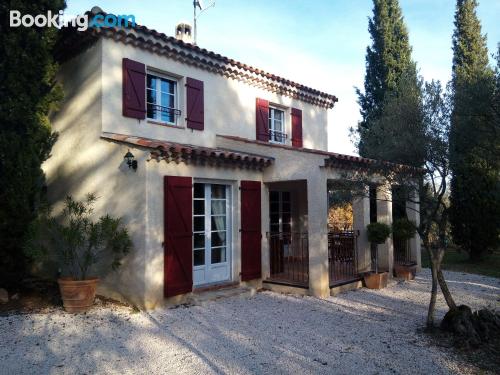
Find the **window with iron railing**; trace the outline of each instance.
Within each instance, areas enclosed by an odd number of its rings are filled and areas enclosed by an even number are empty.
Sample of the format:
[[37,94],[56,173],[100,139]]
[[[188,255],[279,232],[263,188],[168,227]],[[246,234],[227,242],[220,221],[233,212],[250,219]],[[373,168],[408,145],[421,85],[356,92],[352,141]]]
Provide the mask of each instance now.
[[177,125],[177,120],[180,116],[181,112],[178,108],[178,99],[177,80],[152,74],[147,74],[147,91],[146,95],[147,113],[147,118],[156,121],[171,125]]
[[283,144],[285,143],[287,138],[287,134],[277,131],[269,130],[269,139],[271,142]]
[[277,143],[284,144],[287,138],[285,124],[285,114],[283,110],[269,106],[269,141],[273,143]]

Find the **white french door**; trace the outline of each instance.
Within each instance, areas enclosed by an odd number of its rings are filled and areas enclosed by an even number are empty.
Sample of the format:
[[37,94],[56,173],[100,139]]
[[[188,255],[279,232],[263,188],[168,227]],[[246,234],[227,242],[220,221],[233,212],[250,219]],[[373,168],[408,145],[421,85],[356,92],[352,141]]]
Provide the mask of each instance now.
[[231,256],[230,245],[230,187],[222,184],[194,183],[193,204],[193,282],[195,286],[226,281],[230,279],[230,260]]

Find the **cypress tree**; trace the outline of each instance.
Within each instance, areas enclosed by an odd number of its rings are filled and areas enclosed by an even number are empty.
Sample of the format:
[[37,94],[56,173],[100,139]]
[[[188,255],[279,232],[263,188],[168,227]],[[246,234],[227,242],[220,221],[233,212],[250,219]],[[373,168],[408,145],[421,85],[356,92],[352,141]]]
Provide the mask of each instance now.
[[493,70],[488,66],[488,52],[486,44],[486,37],[482,35],[480,22],[476,14],[477,0],[457,0],[453,41],[453,62],[452,73],[453,107],[450,138],[450,165],[452,172],[450,204],[451,202],[450,218],[454,242],[469,253],[471,260],[478,260],[487,250],[495,248],[499,244],[500,216],[498,160],[494,150],[498,148],[498,126],[495,122],[494,110],[495,104],[495,79]]
[[417,167],[422,167],[426,156],[424,118],[422,99],[423,82],[415,83],[415,77],[404,74],[400,79],[395,90],[386,94],[381,115],[372,122],[369,132],[365,132],[364,147],[369,153],[369,157],[381,160],[385,160]]
[[405,75],[415,82],[415,87],[417,86],[416,67],[411,57],[411,47],[409,43],[408,32],[404,22],[401,9],[397,0],[374,0],[373,16],[369,20],[368,28],[373,45],[367,47],[366,56],[366,73],[364,83],[364,94],[357,87],[358,102],[361,108],[362,121],[358,124],[359,143],[358,148],[361,156],[370,157],[375,157],[367,144],[366,140],[370,135],[370,129],[373,125],[382,115],[387,96],[396,91],[401,77]]
[[[488,136],[486,139],[491,141],[491,153],[489,153],[491,163],[495,168],[497,175],[498,184],[500,184],[500,41],[497,45],[496,62],[494,81],[494,86],[492,98],[492,103],[491,107],[492,111],[492,123],[490,127],[488,127]],[[500,203],[500,186],[496,191],[498,200],[496,201]]]
[[26,270],[26,259],[23,254],[23,242],[28,226],[36,216],[43,190],[44,176],[41,165],[49,156],[55,136],[51,131],[48,115],[61,96],[61,91],[55,83],[56,66],[52,57],[52,51],[57,35],[57,29],[46,27],[9,27],[9,10],[18,10],[23,14],[46,14],[49,9],[55,14],[66,5],[63,0],[45,0],[39,1],[13,0],[0,4],[0,169],[0,285],[8,285],[21,277]]

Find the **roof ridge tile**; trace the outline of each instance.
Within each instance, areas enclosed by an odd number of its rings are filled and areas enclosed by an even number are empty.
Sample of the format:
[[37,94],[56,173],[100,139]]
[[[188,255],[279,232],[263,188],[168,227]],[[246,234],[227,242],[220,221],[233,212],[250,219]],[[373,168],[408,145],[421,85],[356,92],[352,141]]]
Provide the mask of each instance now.
[[[290,80],[222,55],[190,43],[186,43],[173,37],[149,28],[143,25],[136,24],[132,29],[137,33],[141,32],[177,46],[201,54],[242,70],[246,71],[261,77],[260,80],[268,80],[267,85],[271,87],[277,86],[287,95],[327,108],[332,108],[338,100],[336,96],[307,86]],[[99,28],[92,28],[90,32],[95,35],[108,37],[105,30],[124,36],[120,41],[126,43],[126,38],[132,38],[137,43],[131,43],[135,45],[139,42],[145,44],[150,45],[150,41],[145,39],[141,36],[137,36],[120,28],[103,26]],[[201,63],[211,66],[215,64],[220,71],[215,73],[225,74],[222,72],[231,68],[224,66],[219,66],[215,63],[195,56],[184,51],[174,50],[168,46],[160,45],[159,48],[165,48],[168,52],[172,52]],[[93,10],[86,12],[94,15],[99,14],[107,15],[108,14],[100,9]],[[285,87],[288,86],[297,89],[297,93],[292,94],[290,89]],[[238,71],[233,72],[238,75],[243,75]],[[140,44],[136,47],[143,47]],[[314,95],[308,95],[307,93]]]

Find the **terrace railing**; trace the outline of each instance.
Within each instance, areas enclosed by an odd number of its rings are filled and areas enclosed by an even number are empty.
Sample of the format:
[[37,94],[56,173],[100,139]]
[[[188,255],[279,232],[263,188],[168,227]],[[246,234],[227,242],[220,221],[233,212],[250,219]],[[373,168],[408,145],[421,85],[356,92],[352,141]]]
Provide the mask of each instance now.
[[394,263],[402,265],[409,265],[414,263],[413,261],[412,263],[410,248],[409,244],[409,240],[396,237],[393,238],[394,256]]
[[270,253],[270,281],[278,282],[287,284],[307,287],[309,282],[309,262],[308,239],[308,234],[298,232],[290,233],[281,232],[277,233],[272,233],[268,234]]
[[360,231],[346,230],[341,231],[330,231],[328,235],[329,265],[330,286],[340,284],[359,278],[357,262],[357,238]]

